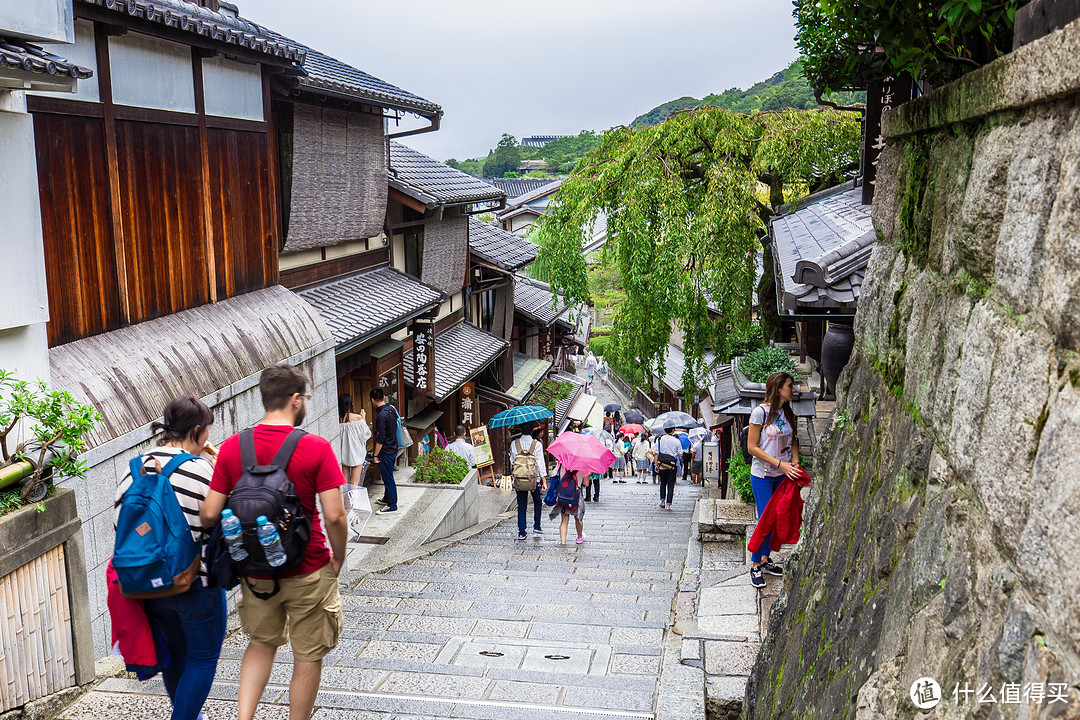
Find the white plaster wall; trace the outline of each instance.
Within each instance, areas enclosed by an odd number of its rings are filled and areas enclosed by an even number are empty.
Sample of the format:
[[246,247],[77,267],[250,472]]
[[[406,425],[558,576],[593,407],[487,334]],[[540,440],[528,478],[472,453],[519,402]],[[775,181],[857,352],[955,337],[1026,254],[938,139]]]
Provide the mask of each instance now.
[[172,42],[137,33],[108,38],[113,97],[116,104],[190,113],[195,113],[194,81],[190,46]]
[[3,230],[0,234],[0,255],[6,267],[18,275],[18,282],[0,282],[0,330],[48,321],[48,302],[45,281],[45,270],[32,116],[25,113],[0,112],[0,216],[3,220]]
[[[59,485],[75,489],[79,515],[82,520],[85,540],[91,619],[96,658],[109,654],[111,631],[106,603],[105,566],[111,556],[115,537],[113,504],[116,488],[126,472],[129,459],[157,444],[146,425],[87,452],[83,457],[92,467],[85,478],[66,479]],[[305,360],[303,355],[285,360],[298,366],[310,377],[312,399],[308,404],[308,415],[302,427],[309,432],[323,436],[336,445],[339,426],[336,413],[337,392],[334,351],[332,347]],[[227,437],[258,422],[264,414],[258,389],[258,373],[202,399],[213,409],[215,420],[209,440],[218,446]],[[230,613],[235,607],[236,591],[230,595]]]
[[[0,329],[0,368],[14,372],[17,378],[31,381],[40,379],[48,383],[50,378],[48,358],[47,336],[45,323],[35,323],[30,325],[12,328]],[[15,442],[27,439],[19,436]]]
[[72,0],[5,0],[0,6],[0,35],[12,36],[24,39],[43,42],[74,42],[74,17]]
[[264,120],[263,91],[261,72],[258,65],[241,63],[225,58],[216,57],[202,59],[204,97],[206,113],[210,115],[229,117],[258,121]]
[[[93,23],[88,20],[80,19],[75,21],[75,44],[46,44],[42,46],[45,50],[60,56],[82,67],[90,68],[93,72],[93,76],[87,79],[81,79],[76,82],[76,92],[71,95],[60,95],[65,99],[69,99],[93,102],[100,101],[97,66],[96,49]],[[58,96],[53,92],[43,92],[32,91],[27,94],[33,94],[51,96]]]

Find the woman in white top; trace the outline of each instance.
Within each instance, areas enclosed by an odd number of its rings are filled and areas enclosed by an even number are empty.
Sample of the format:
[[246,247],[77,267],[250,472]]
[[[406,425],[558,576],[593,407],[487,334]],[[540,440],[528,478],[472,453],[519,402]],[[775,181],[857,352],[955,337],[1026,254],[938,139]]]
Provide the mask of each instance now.
[[[791,406],[794,390],[794,378],[786,372],[775,372],[767,378],[765,401],[752,412],[749,422],[747,449],[753,457],[751,465],[751,484],[759,517],[763,512],[773,493],[785,476],[795,477],[799,475],[797,421]],[[764,587],[765,583],[762,572],[782,576],[782,567],[769,561],[769,539],[768,537],[757,552],[752,554],[751,583],[754,587]]]
[[650,445],[646,433],[648,431],[644,431],[635,437],[633,442],[632,453],[635,463],[635,469],[638,484],[648,484],[648,475],[651,463],[649,459]]
[[339,456],[343,473],[349,484],[343,489],[347,491],[346,506],[350,512],[350,520],[353,520],[358,508],[358,493],[365,491],[361,487],[367,452],[367,442],[371,436],[371,430],[366,421],[366,413],[362,408],[359,414],[353,412],[354,406],[352,396],[346,393],[339,396],[339,421],[341,425],[341,449]]

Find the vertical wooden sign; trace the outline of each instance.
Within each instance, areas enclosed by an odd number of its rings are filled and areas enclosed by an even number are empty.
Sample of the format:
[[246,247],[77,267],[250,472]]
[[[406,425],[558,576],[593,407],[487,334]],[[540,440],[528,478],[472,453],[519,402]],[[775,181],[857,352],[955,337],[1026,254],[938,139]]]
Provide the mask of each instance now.
[[913,88],[912,77],[906,74],[896,77],[891,76],[879,81],[871,82],[867,90],[867,106],[864,124],[862,167],[863,189],[862,204],[872,204],[876,177],[876,169],[881,151],[886,145],[881,129],[882,118],[895,107],[911,99]]
[[478,418],[478,409],[475,396],[475,383],[471,381],[466,383],[461,388],[459,392],[460,402],[460,423],[471,430],[476,425]]
[[413,348],[413,374],[415,387],[418,393],[426,395],[433,395],[435,382],[434,377],[434,325],[430,323],[417,323],[412,326]]
[[554,359],[554,325],[545,332],[542,332],[539,337],[540,341],[540,359],[551,361]]

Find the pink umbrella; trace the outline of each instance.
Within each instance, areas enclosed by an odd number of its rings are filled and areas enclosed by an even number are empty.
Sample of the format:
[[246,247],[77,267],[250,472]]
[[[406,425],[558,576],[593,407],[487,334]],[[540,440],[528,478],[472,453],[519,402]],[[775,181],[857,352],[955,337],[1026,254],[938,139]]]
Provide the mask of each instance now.
[[593,473],[603,474],[615,460],[614,454],[604,446],[598,438],[592,435],[584,435],[572,432],[564,432],[547,448],[548,452],[560,462],[563,468],[573,471],[585,471]]

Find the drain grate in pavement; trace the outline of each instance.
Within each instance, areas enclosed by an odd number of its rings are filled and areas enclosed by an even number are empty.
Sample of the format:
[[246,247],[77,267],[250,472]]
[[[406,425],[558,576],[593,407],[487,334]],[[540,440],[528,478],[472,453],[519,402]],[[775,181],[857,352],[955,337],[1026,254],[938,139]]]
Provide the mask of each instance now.
[[548,640],[534,640],[499,638],[473,638],[460,636],[450,638],[434,660],[434,664],[475,667],[493,667],[543,673],[576,673],[586,675],[607,675],[613,649],[610,645],[578,643]]
[[383,545],[389,540],[389,537],[378,536],[358,535],[350,542],[362,544]]

